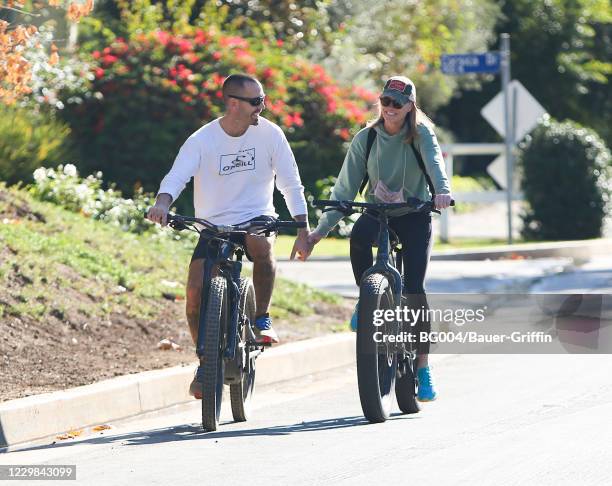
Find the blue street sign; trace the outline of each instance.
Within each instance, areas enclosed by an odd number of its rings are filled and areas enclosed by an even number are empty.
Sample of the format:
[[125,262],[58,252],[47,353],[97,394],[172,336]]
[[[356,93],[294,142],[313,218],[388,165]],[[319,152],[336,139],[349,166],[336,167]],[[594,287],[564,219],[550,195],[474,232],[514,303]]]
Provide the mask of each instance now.
[[443,73],[450,75],[459,75],[469,73],[499,73],[501,64],[499,52],[489,52],[482,54],[467,54],[441,55],[441,69]]

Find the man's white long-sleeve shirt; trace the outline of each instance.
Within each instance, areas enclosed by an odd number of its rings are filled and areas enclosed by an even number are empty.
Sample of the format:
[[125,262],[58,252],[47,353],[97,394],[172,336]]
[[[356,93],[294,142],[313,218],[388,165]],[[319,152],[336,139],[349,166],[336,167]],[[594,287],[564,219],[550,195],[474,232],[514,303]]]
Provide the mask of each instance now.
[[280,127],[260,116],[258,125],[251,125],[241,137],[232,137],[225,132],[217,119],[205,125],[191,135],[182,146],[169,173],[162,180],[158,194],[168,193],[176,200],[190,178],[194,176],[194,205],[196,217],[204,218],[215,224],[238,224],[261,215],[278,216],[273,205],[273,194],[275,179],[278,188],[283,195],[291,215],[307,214],[307,208],[296,162],[288,142]]

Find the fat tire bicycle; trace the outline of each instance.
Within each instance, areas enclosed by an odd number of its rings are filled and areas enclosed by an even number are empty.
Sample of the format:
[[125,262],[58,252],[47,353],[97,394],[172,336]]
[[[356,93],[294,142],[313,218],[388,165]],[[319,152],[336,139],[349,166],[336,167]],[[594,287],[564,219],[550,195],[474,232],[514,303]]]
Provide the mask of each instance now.
[[246,252],[245,234],[250,233],[268,236],[283,228],[305,228],[306,222],[271,220],[255,220],[239,225],[215,225],[204,219],[168,214],[168,225],[176,231],[191,230],[206,238],[206,247],[200,307],[196,353],[200,362],[199,375],[202,385],[202,428],[207,431],[214,431],[218,428],[223,395],[223,384],[229,385],[232,414],[235,421],[242,422],[248,420],[255,383],[255,360],[270,344],[257,341],[254,328],[256,308],[255,290],[251,278],[241,277],[242,259]]
[[[371,203],[351,201],[321,200],[312,201],[314,206],[322,207],[324,212],[331,211],[341,211],[346,217],[356,212],[365,213],[379,221],[379,233],[377,239],[377,252],[375,264],[364,272],[359,283],[359,299],[357,307],[358,325],[356,343],[356,354],[358,386],[361,405],[365,418],[372,423],[384,422],[389,417],[392,406],[394,391],[400,410],[406,414],[418,413],[420,409],[417,399],[418,385],[416,378],[417,352],[415,329],[405,330],[398,320],[384,320],[380,326],[375,325],[374,320],[375,311],[392,311],[402,304],[402,269],[401,246],[397,237],[389,226],[389,211],[396,209],[409,207],[418,212],[438,212],[432,201],[423,201],[411,197],[404,203]],[[412,333],[415,341],[397,343],[385,342],[381,343],[374,341],[375,334],[380,332],[382,336],[398,335],[403,331]]]

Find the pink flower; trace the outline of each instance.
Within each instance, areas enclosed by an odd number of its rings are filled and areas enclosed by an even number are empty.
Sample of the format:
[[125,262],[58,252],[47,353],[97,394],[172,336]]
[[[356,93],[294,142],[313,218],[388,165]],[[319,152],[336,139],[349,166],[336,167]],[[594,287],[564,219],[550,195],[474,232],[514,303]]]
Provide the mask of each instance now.
[[195,44],[200,45],[204,44],[208,41],[208,37],[206,33],[202,30],[197,30],[194,39]]
[[110,55],[105,55],[102,59],[103,64],[109,65],[114,63],[120,59],[116,56],[112,55],[108,54]]
[[185,39],[182,39],[178,41],[178,45],[179,51],[182,55],[186,53],[192,49],[192,45],[191,42]]
[[304,125],[304,121],[301,116],[301,113],[297,112],[294,112],[293,115],[293,123],[297,126],[301,127]]
[[169,43],[171,39],[171,35],[168,33],[164,31],[158,31],[157,33],[157,37],[160,43],[164,46],[165,46]]

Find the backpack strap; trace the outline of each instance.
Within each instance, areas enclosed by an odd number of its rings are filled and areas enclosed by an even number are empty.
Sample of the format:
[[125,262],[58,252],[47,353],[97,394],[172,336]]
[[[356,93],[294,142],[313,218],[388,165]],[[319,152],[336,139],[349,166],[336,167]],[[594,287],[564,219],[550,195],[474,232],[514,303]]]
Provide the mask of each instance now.
[[420,153],[416,148],[412,141],[411,147],[416,158],[419,166],[425,177],[431,194],[432,194],[432,199],[436,196],[435,188],[431,179],[429,175],[426,170],[422,157]]
[[365,159],[365,167],[366,171],[359,190],[359,193],[363,193],[364,190],[369,180],[369,176],[367,170],[367,166],[370,153],[375,139],[377,135],[377,133],[373,127],[369,129],[366,148]]

